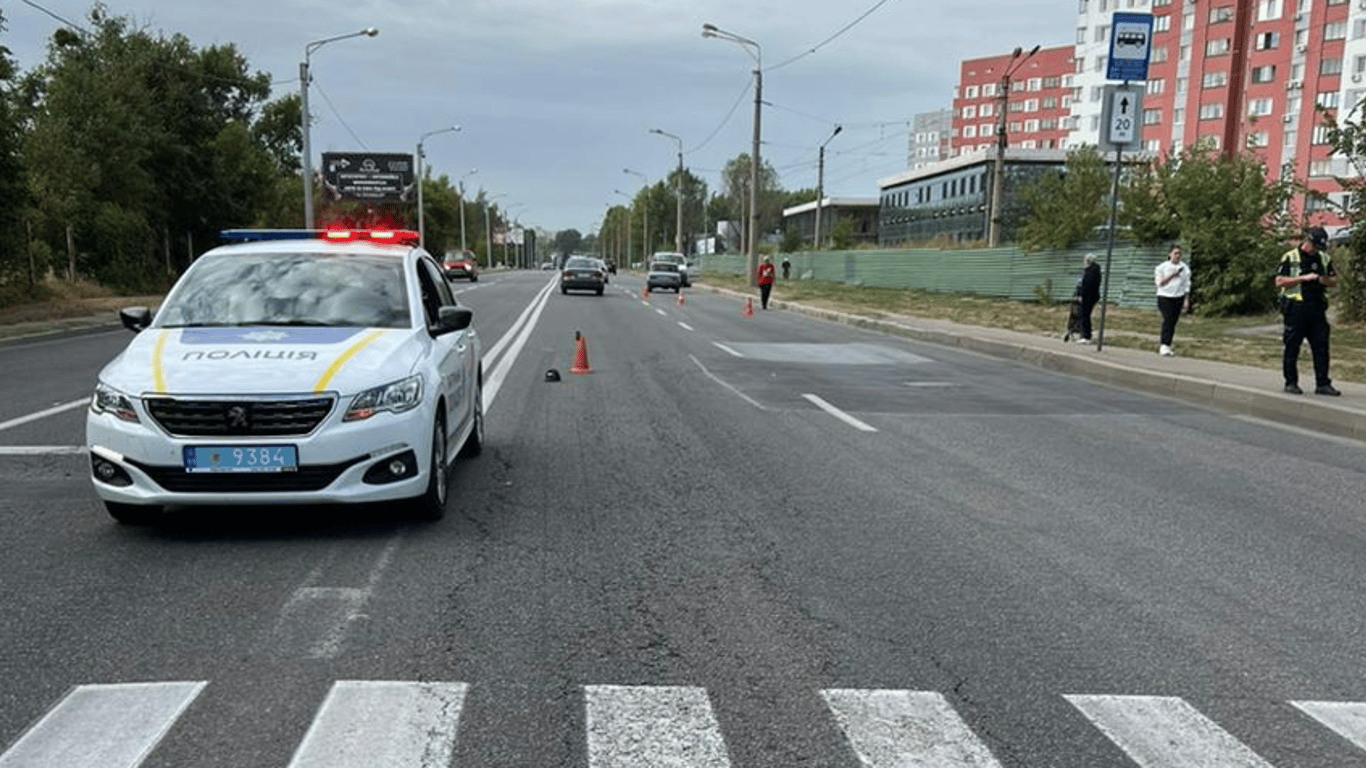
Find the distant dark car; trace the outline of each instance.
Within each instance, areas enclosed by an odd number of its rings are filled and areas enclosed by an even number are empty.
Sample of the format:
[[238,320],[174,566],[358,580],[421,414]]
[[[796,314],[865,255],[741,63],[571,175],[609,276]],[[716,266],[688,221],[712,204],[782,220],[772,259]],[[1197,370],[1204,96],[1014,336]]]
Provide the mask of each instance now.
[[594,291],[600,297],[604,292],[604,287],[606,283],[606,271],[600,260],[589,257],[571,257],[566,262],[561,272],[560,285],[562,294],[568,294],[570,290]]
[[656,289],[668,289],[678,292],[683,284],[680,272],[680,265],[673,261],[652,261],[647,274],[647,291],[652,292]]
[[478,281],[478,266],[476,258],[472,251],[448,251],[442,263],[443,271],[448,279],[467,279],[472,282]]
[[615,260],[607,260],[606,262],[607,268],[610,274],[617,274],[617,266]]

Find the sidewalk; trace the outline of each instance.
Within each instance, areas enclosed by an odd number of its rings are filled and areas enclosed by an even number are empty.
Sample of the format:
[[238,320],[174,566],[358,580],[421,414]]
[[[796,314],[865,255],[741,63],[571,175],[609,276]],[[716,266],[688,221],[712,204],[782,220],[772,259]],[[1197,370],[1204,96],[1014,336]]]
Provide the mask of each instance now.
[[[913,317],[884,315],[880,320],[772,299],[771,307],[1029,364],[1122,387],[1170,397],[1222,411],[1246,415],[1337,436],[1366,441],[1366,385],[1335,381],[1333,385],[1343,393],[1340,397],[1313,395],[1312,359],[1307,349],[1300,355],[1301,385],[1307,393],[1299,396],[1283,393],[1280,371],[1175,356],[1163,357],[1148,351],[1107,346],[1099,352],[1094,346],[1063,342],[1060,335],[1040,335]],[[729,290],[707,289],[742,299],[744,295]]]

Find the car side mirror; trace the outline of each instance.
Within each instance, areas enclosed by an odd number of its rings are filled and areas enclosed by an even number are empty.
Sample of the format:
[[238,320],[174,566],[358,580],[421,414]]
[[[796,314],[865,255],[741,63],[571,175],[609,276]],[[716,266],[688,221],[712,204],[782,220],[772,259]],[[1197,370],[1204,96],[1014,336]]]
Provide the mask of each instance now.
[[472,324],[473,312],[470,308],[452,305],[447,305],[439,308],[438,313],[438,323],[440,332],[449,332],[467,329]]
[[125,328],[136,333],[148,327],[153,320],[153,313],[146,307],[136,306],[124,308],[119,311],[119,316]]

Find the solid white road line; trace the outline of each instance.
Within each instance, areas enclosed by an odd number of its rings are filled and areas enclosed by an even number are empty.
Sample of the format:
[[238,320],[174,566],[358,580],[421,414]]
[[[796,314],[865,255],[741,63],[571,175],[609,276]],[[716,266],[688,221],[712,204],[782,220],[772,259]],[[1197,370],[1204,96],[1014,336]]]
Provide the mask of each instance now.
[[363,681],[338,681],[333,686],[289,764],[289,768],[375,768],[379,766],[411,766],[415,768],[432,768],[449,765],[454,752],[458,726],[468,686],[464,683]]
[[590,768],[657,768],[661,767],[696,768],[727,768],[730,764],[727,751],[705,689],[696,687],[632,686],[610,686],[586,686],[585,691],[588,761]]
[[25,456],[48,455],[64,455],[85,454],[88,449],[84,446],[0,446],[0,456]]
[[748,396],[732,385],[713,374],[694,356],[690,355],[690,359],[699,367],[706,376],[760,410],[766,410],[763,405]]
[[1291,704],[1360,748],[1366,749],[1366,703],[1354,702],[1292,701]]
[[1,431],[73,409],[89,405],[91,399],[87,397],[56,406],[24,416],[5,421],[0,423],[0,431]]
[[1190,768],[1194,766],[1225,768],[1271,768],[1270,764],[1182,699],[1173,697],[1068,695],[1064,697],[1087,717],[1111,740],[1142,768]]
[[879,431],[870,425],[842,411],[816,395],[807,393],[803,397],[825,411],[854,427],[863,431],[870,432]]
[[[514,325],[490,350],[482,359],[486,362],[483,401],[483,407],[486,413],[490,409],[508,373],[535,326],[556,283],[552,281],[543,288],[531,305],[525,310]],[[495,362],[489,362],[503,351],[507,347],[506,357]]]
[[207,682],[161,682],[78,686],[0,757],[0,768],[132,768],[141,763],[205,686]]
[[821,692],[846,738],[866,768],[934,768],[942,766],[976,766],[980,768],[999,768],[1000,764],[940,693],[919,691],[831,689]]

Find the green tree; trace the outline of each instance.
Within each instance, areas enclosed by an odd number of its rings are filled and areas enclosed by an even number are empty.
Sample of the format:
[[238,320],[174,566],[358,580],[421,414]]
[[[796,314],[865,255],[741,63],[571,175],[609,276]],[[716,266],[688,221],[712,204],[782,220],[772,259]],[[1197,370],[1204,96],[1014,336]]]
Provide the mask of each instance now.
[[[726,218],[736,223],[742,231],[747,231],[750,223],[749,193],[751,182],[752,157],[747,153],[742,153],[727,163],[722,172],[723,194],[726,201]],[[761,159],[759,178],[759,234],[780,229],[783,196],[778,184],[778,174],[768,162]]]
[[555,251],[566,254],[579,252],[582,246],[583,240],[583,235],[576,229],[570,229],[558,231],[554,237],[553,244]]
[[1289,232],[1282,213],[1293,189],[1286,181],[1268,179],[1267,170],[1261,159],[1251,153],[1223,154],[1203,142],[1175,154],[1134,168],[1120,190],[1120,221],[1137,241],[1144,244],[1183,243],[1196,278],[1192,288],[1195,306],[1203,314],[1222,316],[1261,312],[1271,305],[1274,288],[1269,275],[1282,251]]
[[1059,174],[1048,173],[1025,185],[1019,192],[1027,211],[1017,238],[1026,251],[1067,249],[1090,236],[1093,230],[1108,219],[1111,176],[1101,155],[1095,146],[1085,146],[1069,151],[1063,170]]
[[[39,279],[38,266],[28,243],[25,215],[29,206],[28,190],[21,157],[21,142],[22,136],[19,98],[16,89],[17,68],[11,58],[9,48],[0,45],[0,199],[6,202],[0,206],[0,284],[6,283],[18,275],[24,275],[29,285]],[[0,9],[0,33],[5,30],[3,9]]]
[[1318,107],[1329,141],[1337,155],[1346,158],[1355,171],[1354,175],[1336,178],[1337,183],[1348,192],[1346,203],[1340,211],[1352,224],[1346,248],[1338,250],[1335,269],[1339,274],[1338,286],[1334,291],[1338,306],[1338,317],[1344,320],[1359,322],[1366,321],[1366,228],[1361,225],[1366,219],[1366,166],[1366,115],[1363,111],[1363,104],[1359,102],[1345,116],[1339,117],[1336,111]]

